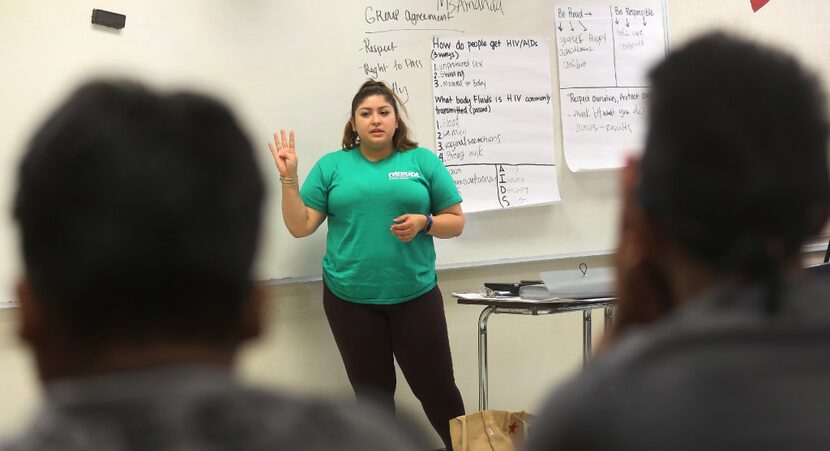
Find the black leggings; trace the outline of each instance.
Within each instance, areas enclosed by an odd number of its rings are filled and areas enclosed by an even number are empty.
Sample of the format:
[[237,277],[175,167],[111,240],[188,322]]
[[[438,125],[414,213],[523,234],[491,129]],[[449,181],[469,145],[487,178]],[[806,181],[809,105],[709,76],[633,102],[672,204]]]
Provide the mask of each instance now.
[[369,400],[394,411],[394,395],[396,384],[396,374],[393,359],[393,354],[415,396],[419,399],[430,422],[449,450],[451,446],[449,420],[465,413],[462,399],[454,378],[442,297],[437,286],[428,292],[407,302],[389,305],[376,305],[353,303],[336,297],[324,283],[324,309],[351,383],[359,402]]

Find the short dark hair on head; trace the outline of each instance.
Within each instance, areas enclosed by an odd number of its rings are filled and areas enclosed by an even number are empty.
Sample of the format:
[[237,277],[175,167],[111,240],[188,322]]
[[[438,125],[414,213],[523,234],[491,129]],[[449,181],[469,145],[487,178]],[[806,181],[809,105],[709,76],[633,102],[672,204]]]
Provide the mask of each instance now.
[[646,210],[670,236],[691,254],[712,267],[753,277],[765,274],[761,268],[796,256],[805,240],[822,225],[830,202],[830,180],[828,176],[828,125],[824,94],[816,77],[805,71],[793,57],[734,36],[714,32],[696,39],[672,53],[650,72],[649,121],[646,149],[641,162],[640,198]]
[[111,338],[136,342],[172,338],[223,340],[235,333],[241,308],[251,290],[252,264],[257,246],[264,186],[251,146],[231,112],[220,103],[205,96],[189,93],[159,94],[131,81],[94,81],[79,88],[37,130],[20,165],[14,212],[21,231],[23,260],[30,283],[49,310],[59,315],[76,338],[93,341]]

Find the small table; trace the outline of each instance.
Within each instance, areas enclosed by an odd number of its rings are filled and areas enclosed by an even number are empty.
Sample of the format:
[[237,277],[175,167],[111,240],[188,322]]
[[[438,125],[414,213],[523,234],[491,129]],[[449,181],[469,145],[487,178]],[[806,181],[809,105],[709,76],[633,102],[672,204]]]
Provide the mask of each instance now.
[[489,318],[492,314],[504,314],[543,315],[579,311],[583,311],[583,366],[591,356],[591,338],[592,324],[591,313],[593,309],[604,308],[604,324],[606,332],[611,323],[613,312],[612,303],[615,298],[603,298],[580,300],[562,300],[528,301],[524,300],[495,298],[468,299],[454,293],[453,294],[457,299],[458,304],[479,305],[485,306],[479,317],[478,325],[479,377],[479,407],[481,411],[488,407],[488,360],[487,337],[487,325]]

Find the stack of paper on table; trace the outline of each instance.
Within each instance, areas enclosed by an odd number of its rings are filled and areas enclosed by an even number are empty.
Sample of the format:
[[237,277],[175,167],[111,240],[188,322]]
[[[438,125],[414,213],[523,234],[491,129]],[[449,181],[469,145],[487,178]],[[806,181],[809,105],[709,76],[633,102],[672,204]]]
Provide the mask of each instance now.
[[542,284],[534,284],[530,285],[524,285],[519,288],[519,298],[526,300],[547,300],[553,297],[550,293],[546,285]]

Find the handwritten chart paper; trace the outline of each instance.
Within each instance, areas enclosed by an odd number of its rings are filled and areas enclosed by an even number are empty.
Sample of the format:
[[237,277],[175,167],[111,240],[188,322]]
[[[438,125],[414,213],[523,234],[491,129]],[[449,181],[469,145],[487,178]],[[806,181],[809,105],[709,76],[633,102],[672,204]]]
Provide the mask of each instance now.
[[621,167],[626,152],[641,148],[646,125],[645,121],[646,103],[648,96],[647,71],[665,55],[665,39],[661,9],[654,7],[619,6],[592,6],[562,5],[555,8],[555,19],[560,87],[560,100],[565,160],[572,171],[615,168]]
[[[430,47],[429,36],[439,30],[450,32],[458,32],[464,29],[463,23],[470,20],[487,22],[492,17],[502,19],[506,15],[501,0],[460,5],[457,0],[443,1],[435,2],[375,2],[361,8],[361,24],[362,34],[360,42],[353,42],[359,58],[356,71],[346,76],[354,76],[354,86],[358,86],[368,78],[383,81],[398,95],[404,105],[412,99],[425,99],[429,97],[431,87],[424,83],[430,72],[428,54]],[[425,30],[430,30],[431,34],[425,34]],[[410,7],[401,7],[407,3]]]
[[513,37],[454,36],[450,37],[433,37],[431,54],[433,91],[436,132],[436,152],[449,170],[464,200],[465,213],[548,203],[560,200],[555,168],[549,46],[547,38]]

